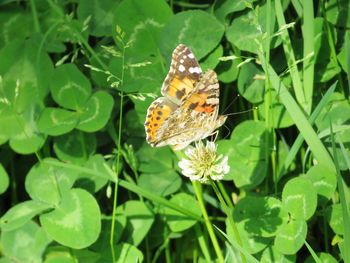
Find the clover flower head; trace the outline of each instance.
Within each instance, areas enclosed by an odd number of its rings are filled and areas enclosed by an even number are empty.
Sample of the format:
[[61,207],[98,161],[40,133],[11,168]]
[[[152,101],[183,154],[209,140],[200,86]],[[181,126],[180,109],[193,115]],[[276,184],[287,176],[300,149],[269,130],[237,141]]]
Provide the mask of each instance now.
[[191,181],[198,181],[202,183],[208,183],[210,179],[215,180],[219,180],[223,179],[224,175],[229,172],[230,168],[227,162],[229,157],[222,155],[217,156],[217,145],[213,142],[207,141],[205,146],[202,141],[197,141],[194,146],[188,146],[185,151],[185,154],[189,159],[183,158],[178,164],[181,169],[184,176],[189,177]]

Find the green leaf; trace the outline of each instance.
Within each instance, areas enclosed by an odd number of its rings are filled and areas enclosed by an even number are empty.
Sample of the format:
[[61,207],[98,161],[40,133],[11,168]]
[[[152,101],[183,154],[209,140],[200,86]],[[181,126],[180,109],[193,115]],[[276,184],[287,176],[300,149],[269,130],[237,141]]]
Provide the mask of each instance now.
[[241,58],[231,51],[230,51],[228,55],[229,56],[233,56],[238,57],[233,60],[221,61],[220,62],[218,66],[217,66],[215,70],[218,75],[219,82],[220,81],[225,83],[229,83],[234,81],[237,79],[239,71],[238,64],[241,63]]
[[95,132],[101,129],[105,126],[109,119],[114,105],[114,101],[111,95],[106,92],[102,91],[98,91],[91,96],[84,106],[84,111],[80,115],[80,121],[77,127],[79,129],[86,132]]
[[244,64],[241,68],[240,73],[238,79],[238,90],[240,94],[246,99],[252,103],[259,103],[263,101],[265,92],[265,82],[263,78],[259,78],[258,76],[263,76],[264,72],[253,63],[251,62]]
[[350,5],[349,1],[345,0],[329,0],[325,6],[326,6],[326,10],[327,20],[333,24],[334,24],[340,27],[350,27],[350,20],[349,16],[345,15],[348,11],[350,7]]
[[[140,161],[140,166],[139,170],[142,172],[147,173],[160,173],[170,169],[173,170],[173,165],[175,157],[169,147],[164,147],[157,149],[152,148],[152,147],[145,143],[136,154]],[[159,156],[163,156],[160,159]]]
[[198,60],[202,58],[215,49],[220,42],[224,33],[224,26],[213,16],[203,11],[197,10],[192,10],[190,11],[180,12],[173,16],[171,20],[165,25],[161,38],[161,49],[168,59],[169,58],[174,48],[180,43],[188,45]]
[[[257,236],[249,232],[242,223],[237,223],[239,224],[236,224],[239,235],[242,242],[242,246],[247,253],[251,254],[255,254],[261,251],[270,243],[271,243],[271,239],[265,237]],[[226,231],[228,236],[231,243],[233,243],[238,242],[235,240],[235,236],[233,233],[233,229],[227,219],[226,222]],[[232,241],[230,240],[234,240],[234,242]]]
[[102,37],[111,36],[112,34],[111,28],[113,28],[113,20],[115,11],[120,1],[116,1],[110,0],[106,1],[90,0],[79,2],[77,13],[80,20],[85,21],[87,18],[89,22],[88,24],[91,35],[98,37]]
[[4,193],[7,189],[9,186],[9,178],[7,173],[2,164],[0,162],[0,194]]
[[[289,113],[286,109],[285,107],[280,100],[279,94],[274,90],[271,90],[271,100],[269,108],[270,108],[272,120],[271,121],[273,124],[274,128],[285,128],[290,126],[294,124],[294,122]],[[263,103],[259,105],[258,109],[259,113],[264,119],[266,118],[265,113],[266,113],[265,108],[266,110],[265,100]]]
[[15,5],[8,5],[2,4],[1,8],[0,19],[0,32],[4,32],[0,36],[0,49],[15,40],[24,40],[31,35],[34,29],[33,26],[34,25],[32,17],[28,9],[24,9],[19,6]]
[[82,164],[86,162],[91,155],[95,152],[96,148],[96,139],[94,134],[85,133],[75,130],[65,135],[54,138],[54,150],[57,156],[60,160],[77,164]]
[[143,262],[143,255],[141,251],[134,246],[130,244],[125,243],[121,243],[123,244],[118,245],[116,249],[117,253],[116,258],[118,258],[117,263],[130,262]]
[[233,179],[237,187],[250,189],[253,188],[262,182],[266,176],[267,168],[266,152],[268,152],[266,142],[266,130],[263,122],[253,121],[244,121],[235,127],[230,140],[222,140],[218,142],[218,152],[228,156],[229,158],[228,162],[230,167],[230,173],[224,179]]
[[[112,221],[111,218],[103,218],[101,224],[102,222],[102,226],[100,234],[97,241],[92,245],[92,249],[95,251],[103,252],[104,248],[105,249],[110,252],[110,235],[111,225]],[[125,215],[118,214],[117,216],[116,214],[115,224],[115,228],[119,231],[115,231],[114,240],[113,244],[117,244],[120,240],[121,239],[123,234],[123,230],[125,229],[127,223],[127,219]]]
[[38,122],[38,126],[41,132],[45,133],[49,135],[54,136],[61,135],[69,132],[75,128],[78,122],[78,117],[77,113],[63,109],[57,108],[45,108],[42,113]]
[[218,45],[217,47],[206,56],[200,64],[203,71],[205,71],[209,69],[213,69],[220,63],[219,58],[223,56],[223,47],[222,45]]
[[329,200],[333,195],[337,186],[336,175],[333,171],[326,167],[321,164],[320,164],[313,166],[308,170],[306,174],[306,178],[310,180],[312,183],[317,192],[317,194],[327,200]]
[[284,211],[280,201],[277,198],[269,197],[247,196],[239,201],[239,202],[234,209],[234,218],[237,223],[241,223],[246,231],[252,235],[267,237],[275,236],[280,227],[288,221],[288,215],[286,211]]
[[2,252],[6,256],[11,258],[11,262],[42,262],[42,256],[44,252],[46,247],[51,241],[51,240],[47,235],[44,230],[35,223],[33,221],[29,221],[24,225],[20,228],[13,231],[8,231],[2,232],[1,238]]
[[283,254],[290,255],[296,254],[296,253],[303,245],[306,237],[307,231],[307,225],[305,221],[303,220],[290,220],[288,224],[284,225],[278,233],[275,239],[274,245],[277,250]]
[[317,192],[310,180],[306,179],[302,177],[298,177],[292,179],[287,182],[283,189],[282,196],[282,202],[283,206],[291,215],[293,219],[297,219],[308,220],[315,212],[317,204]]
[[101,215],[99,207],[93,196],[83,189],[72,189],[62,193],[61,201],[57,207],[51,212],[40,215],[40,222],[45,230],[56,242],[69,247],[79,249],[87,247],[96,241],[100,233],[101,227]]
[[10,145],[13,150],[19,153],[26,154],[32,153],[39,150],[45,142],[46,137],[37,130],[36,121],[42,109],[42,101],[48,92],[48,83],[52,73],[52,63],[46,54],[39,49],[37,44],[32,39],[22,42],[13,42],[0,51],[1,62],[0,60],[0,100],[2,103],[0,105],[0,136],[2,144],[7,140],[10,140]]
[[278,251],[275,246],[269,246],[263,251],[262,256],[260,260],[260,263],[276,263],[274,262],[283,263],[294,263],[296,258],[296,255],[285,255]]
[[142,173],[138,180],[138,185],[141,187],[154,193],[162,196],[166,196],[175,192],[181,187],[182,181],[180,176],[175,171],[171,170],[169,170],[159,173]]
[[[167,219],[166,221],[170,228],[172,232],[179,232],[184,231],[192,227],[197,221],[179,212],[174,210],[167,207],[164,210],[164,215],[165,215]],[[199,206],[197,202],[192,196],[185,193],[181,193],[174,195],[170,200],[170,201],[183,208],[191,208],[191,211],[196,214],[196,215],[201,216],[201,212]]]
[[[332,230],[338,235],[344,235],[344,222],[342,214],[342,208],[340,204],[333,204],[333,205],[328,207],[326,211],[326,217],[329,224]],[[348,210],[350,213],[350,205],[348,205]]]
[[214,13],[217,18],[222,22],[225,22],[227,16],[231,13],[241,11],[247,8],[248,7],[248,3],[250,4],[256,1],[254,0],[238,0],[234,1],[226,0],[219,0],[221,1],[216,1],[214,7]]
[[84,165],[84,167],[89,169],[92,171],[89,173],[83,172],[79,174],[78,178],[75,185],[76,187],[80,187],[85,189],[92,193],[99,191],[103,186],[105,186],[108,181],[108,180],[112,180],[114,179],[109,176],[110,174],[110,170],[107,170],[109,166],[108,166],[106,161],[105,160],[102,155],[98,154],[91,156],[88,160]]
[[11,231],[21,227],[29,221],[35,216],[40,213],[46,209],[51,208],[52,206],[48,204],[32,200],[28,201],[26,201],[13,206],[1,217],[0,222],[0,226],[2,231]]
[[73,64],[65,64],[56,68],[54,72],[50,87],[52,96],[56,103],[57,103],[62,107],[72,110],[81,110],[90,96],[91,92],[91,85],[89,81],[79,69]]
[[33,200],[35,200],[58,206],[57,205],[60,203],[62,196],[62,191],[66,191],[66,190],[71,188],[77,176],[77,174],[68,169],[60,167],[55,166],[47,163],[45,161],[59,162],[54,159],[49,158],[44,160],[32,167],[27,175],[25,183],[25,187],[27,192]]
[[[318,255],[320,262],[325,263],[336,263],[338,262],[331,254],[322,252],[320,253],[318,253]],[[310,256],[303,262],[306,263],[311,263],[315,262],[313,258]]]
[[128,201],[123,204],[117,208],[117,213],[122,214],[126,216],[128,220],[128,224],[126,230],[123,230],[127,232],[127,242],[138,246],[145,237],[150,229],[152,224],[153,224],[154,218],[153,212],[149,209],[147,205],[139,201],[135,201],[131,200],[133,201]]
[[[257,53],[259,48],[257,41],[261,40],[263,36],[262,32],[267,32],[266,25],[267,12],[270,12],[271,22],[271,32],[277,31],[277,26],[274,9],[267,10],[267,5],[265,4],[255,10],[251,10],[233,19],[232,24],[227,28],[226,32],[226,36],[229,42],[236,46],[241,50],[248,51],[252,53]],[[275,48],[281,43],[280,38],[272,38],[271,41],[270,48]]]

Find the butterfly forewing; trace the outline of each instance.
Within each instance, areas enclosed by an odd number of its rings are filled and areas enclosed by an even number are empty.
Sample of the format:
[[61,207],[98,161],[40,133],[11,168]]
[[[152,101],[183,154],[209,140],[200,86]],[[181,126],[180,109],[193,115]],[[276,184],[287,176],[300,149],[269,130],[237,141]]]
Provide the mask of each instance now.
[[167,97],[173,102],[179,105],[186,99],[186,96],[192,92],[195,85],[199,80],[202,74],[201,69],[194,55],[189,48],[182,44],[179,44],[172,54],[172,60],[169,72],[164,81],[162,87],[161,91],[162,95]]

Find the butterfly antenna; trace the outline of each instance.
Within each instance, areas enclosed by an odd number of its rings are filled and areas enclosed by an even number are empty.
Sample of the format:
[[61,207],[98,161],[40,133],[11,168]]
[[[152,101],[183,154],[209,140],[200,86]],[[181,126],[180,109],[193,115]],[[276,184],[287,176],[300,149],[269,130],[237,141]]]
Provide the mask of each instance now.
[[228,104],[230,105],[227,105],[223,112],[226,112],[229,108],[230,107],[232,106],[234,102],[239,98],[237,97],[241,97],[240,96],[238,93],[237,96]]
[[253,108],[248,110],[242,111],[237,112],[233,113],[224,114],[224,116],[228,116],[241,114],[250,112],[258,109],[258,107],[253,107]]

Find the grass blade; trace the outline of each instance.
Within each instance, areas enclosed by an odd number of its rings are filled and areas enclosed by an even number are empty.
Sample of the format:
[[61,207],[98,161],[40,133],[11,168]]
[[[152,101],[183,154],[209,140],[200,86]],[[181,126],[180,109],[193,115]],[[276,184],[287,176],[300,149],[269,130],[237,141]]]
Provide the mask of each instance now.
[[298,71],[297,65],[294,53],[289,35],[287,29],[283,29],[286,25],[286,23],[283,12],[282,6],[280,0],[275,0],[275,6],[276,14],[278,23],[281,30],[281,34],[280,35],[283,42],[283,46],[289,69],[293,84],[294,92],[297,100],[306,112],[309,112],[308,107],[307,109],[308,104],[306,100],[304,92]]
[[305,243],[304,243],[307,248],[309,251],[311,255],[315,261],[317,263],[322,263],[320,259],[319,259],[317,255],[309,244],[305,241]]
[[335,136],[333,132],[332,122],[331,124],[330,122],[331,136],[332,146],[335,166],[336,170],[337,178],[337,182],[340,201],[340,202],[342,209],[343,224],[344,230],[344,238],[343,242],[344,246],[342,246],[346,249],[341,250],[341,252],[343,259],[345,263],[349,263],[350,261],[350,250],[347,248],[350,248],[350,219],[349,215],[348,206],[345,194],[344,187],[347,187],[342,178],[340,171],[335,142]]
[[313,87],[314,75],[314,65],[315,61],[314,52],[314,18],[313,1],[305,0],[303,2],[303,19],[304,17],[302,29],[303,37],[303,42],[304,51],[303,55],[304,59],[303,64],[303,85],[305,97],[307,105],[308,113],[310,113],[312,108]]
[[[348,248],[350,247],[350,219],[348,207],[349,207],[348,203],[349,203],[346,199],[345,193],[344,191],[344,187],[347,187],[343,179],[340,174],[340,172],[338,169],[337,174],[338,184],[340,201],[342,209],[343,216],[344,232],[344,248],[346,249],[341,250],[341,253],[345,263],[346,263],[350,262],[350,252]],[[348,170],[350,171],[350,161],[345,149],[343,142],[340,141],[340,140],[336,140],[339,144],[347,166],[348,166]],[[334,139],[332,135],[332,137],[332,147],[333,145],[333,141]],[[333,149],[333,150],[335,154],[335,150]]]
[[260,52],[259,57],[263,68],[266,73],[270,75],[271,85],[277,92],[279,95],[280,100],[286,108],[294,122],[309,146],[314,156],[320,164],[321,162],[330,169],[335,170],[334,164],[332,159],[324,146],[318,137],[316,133],[302,111],[297,103],[291,95],[288,90],[281,81],[278,75],[270,65],[265,63],[264,57]]
[[[302,134],[299,134],[291,148],[284,162],[281,166],[279,170],[278,176],[278,180],[281,179],[281,178],[286,170],[290,166],[292,162],[295,158],[299,151],[300,147],[301,147],[304,140]],[[329,88],[315,109],[310,116],[309,121],[309,122],[312,126],[321,111],[325,106],[328,102],[335,89],[337,86],[337,82],[336,82]]]

